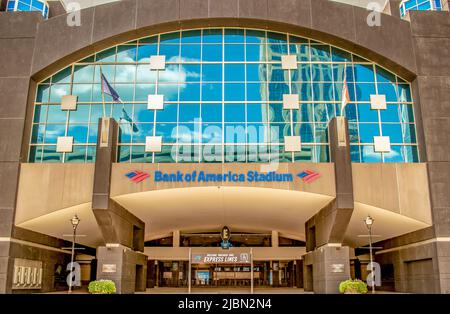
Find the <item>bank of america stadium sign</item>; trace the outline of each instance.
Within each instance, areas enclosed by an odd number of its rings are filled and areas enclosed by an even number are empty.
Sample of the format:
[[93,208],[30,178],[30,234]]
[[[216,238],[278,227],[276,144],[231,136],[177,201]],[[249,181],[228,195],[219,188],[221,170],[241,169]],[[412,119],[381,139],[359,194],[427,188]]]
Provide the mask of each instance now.
[[[210,173],[203,171],[197,171],[195,170],[191,172],[182,172],[180,171],[168,173],[160,171],[155,171],[152,177],[154,182],[164,182],[193,183],[212,182],[216,183],[229,182],[246,182],[250,183],[255,182],[293,182],[296,177],[300,178],[303,182],[310,183],[314,181],[320,177],[320,174],[314,171],[306,170],[296,175],[289,173],[281,173],[274,171],[264,173],[256,171],[249,171],[245,173],[238,173],[230,171],[223,173]],[[140,171],[133,171],[124,175],[137,184],[140,182],[151,176],[148,173]]]

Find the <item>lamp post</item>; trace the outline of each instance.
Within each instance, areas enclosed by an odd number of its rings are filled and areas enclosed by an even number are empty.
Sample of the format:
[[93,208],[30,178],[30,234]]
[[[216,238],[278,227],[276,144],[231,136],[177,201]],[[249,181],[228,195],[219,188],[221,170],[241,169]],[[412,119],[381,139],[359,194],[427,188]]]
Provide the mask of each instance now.
[[369,236],[369,241],[370,261],[370,266],[372,278],[372,285],[371,283],[372,289],[372,293],[375,293],[375,283],[373,271],[373,264],[372,245],[372,233],[371,229],[374,222],[374,219],[369,215],[365,218],[364,222],[368,230]]
[[[79,224],[80,220],[76,214],[70,219],[73,229],[73,237],[71,253],[71,270],[72,270],[74,259],[75,246],[76,234],[76,230]],[[69,288],[68,293],[72,293],[72,272],[70,273],[69,284]]]

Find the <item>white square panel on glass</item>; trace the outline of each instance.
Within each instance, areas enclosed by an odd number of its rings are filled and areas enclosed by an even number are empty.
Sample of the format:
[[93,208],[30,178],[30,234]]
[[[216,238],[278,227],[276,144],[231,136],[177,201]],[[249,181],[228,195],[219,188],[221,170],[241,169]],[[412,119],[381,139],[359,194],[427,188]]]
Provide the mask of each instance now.
[[385,110],[386,108],[386,96],[384,95],[370,95],[371,109],[374,110],[376,109],[381,110]]
[[391,151],[390,138],[387,136],[374,136],[374,151],[377,152],[389,152]]
[[63,95],[61,99],[61,110],[76,110],[77,108],[77,96],[75,95]]
[[156,110],[162,110],[164,107],[164,95],[148,95],[148,98],[147,109]]
[[297,56],[295,55],[283,55],[281,56],[282,64],[282,69],[285,70],[292,70],[297,69]]
[[299,95],[297,94],[284,94],[283,97],[283,109],[299,109]]
[[150,70],[165,70],[165,56],[163,55],[155,55],[150,57]]
[[59,153],[68,153],[73,151],[73,137],[69,136],[71,137],[58,137],[57,140],[57,144],[56,151]]
[[299,136],[285,136],[284,139],[285,147],[285,151],[288,152],[297,152],[301,151],[301,137]]
[[146,137],[145,148],[145,152],[161,152],[162,146],[162,137],[160,136],[148,136]]

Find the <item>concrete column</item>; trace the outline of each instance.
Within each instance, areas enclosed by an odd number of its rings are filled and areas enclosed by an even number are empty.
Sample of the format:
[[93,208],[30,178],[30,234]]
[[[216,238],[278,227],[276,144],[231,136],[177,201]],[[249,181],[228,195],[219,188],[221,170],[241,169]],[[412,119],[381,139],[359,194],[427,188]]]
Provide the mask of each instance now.
[[49,18],[51,18],[59,15],[66,14],[66,11],[61,1],[48,1],[49,9]]
[[272,247],[279,247],[279,235],[278,231],[273,230],[272,233],[271,239],[271,243]]
[[173,247],[180,247],[180,231],[178,230],[174,230],[173,233]]
[[[433,222],[434,238],[445,238],[450,237],[450,193],[450,139],[448,135],[448,126],[450,122],[450,65],[448,54],[450,47],[450,12],[421,12],[411,11],[411,27],[417,66],[419,74],[413,84],[414,101],[420,109],[421,115],[421,123],[418,127],[423,127],[424,143],[418,149],[425,153],[420,161],[427,161],[429,187]],[[433,245],[433,250],[427,255],[432,262],[420,261],[421,265],[408,264],[406,268],[412,270],[416,267],[427,269],[426,274],[430,279],[428,291],[433,291],[439,293],[450,293],[450,241],[440,241]],[[412,256],[423,256],[425,249],[417,250],[410,249]],[[409,284],[409,290],[421,289],[420,285]],[[430,289],[435,285],[433,280],[438,282],[437,288]],[[443,2],[447,10],[449,0]],[[439,60],[438,64],[433,62]],[[404,272],[405,277],[408,272]],[[410,259],[418,259],[414,257]]]
[[143,251],[144,245],[144,235],[145,223],[110,198],[110,188],[112,164],[116,161],[118,126],[116,121],[111,118],[100,118],[99,121],[95,168],[94,173],[94,182],[92,202],[92,208],[106,245],[97,248],[98,267],[97,274],[97,279],[110,279],[116,282],[117,293],[131,293],[135,291],[144,291],[146,286],[147,257],[138,251]]
[[331,160],[334,164],[335,174],[336,198],[305,223],[305,229],[307,249],[307,254],[303,256],[304,262],[304,283],[306,291],[313,291],[317,293],[337,293],[339,281],[349,278],[350,261],[349,248],[341,246],[349,222],[354,208],[352,174],[348,126],[347,120],[341,116],[333,119],[329,122],[330,152]]
[[390,1],[386,4],[386,8],[385,9],[389,11],[390,15],[400,18],[400,3],[403,1],[401,0],[388,0]]
[[303,280],[303,260],[296,260],[294,266],[296,269],[295,273],[296,275],[296,280],[295,280],[297,289],[298,288],[302,288],[304,287]]
[[[26,160],[29,142],[24,139],[24,130],[30,129],[25,127],[28,112],[32,105],[35,94],[35,83],[30,77],[32,60],[37,26],[43,19],[38,12],[24,14],[0,14],[0,48],[1,52],[0,67],[0,197],[0,238],[4,238],[0,243],[0,293],[11,292],[13,263],[14,259],[11,252],[15,251],[9,239],[13,234],[17,191],[20,168],[20,162]],[[6,5],[6,1],[2,1],[2,6]]]
[[306,255],[304,261],[305,278],[304,287],[305,291],[314,291],[315,293],[328,294],[339,293],[338,287],[340,282],[350,278],[349,247],[331,246],[325,245]]
[[143,254],[141,254],[121,245],[115,245],[117,246],[99,247],[97,250],[98,268],[97,266],[97,279],[108,279],[114,281],[116,285],[117,293],[133,293],[136,291],[145,291],[146,285],[147,261],[147,257]]

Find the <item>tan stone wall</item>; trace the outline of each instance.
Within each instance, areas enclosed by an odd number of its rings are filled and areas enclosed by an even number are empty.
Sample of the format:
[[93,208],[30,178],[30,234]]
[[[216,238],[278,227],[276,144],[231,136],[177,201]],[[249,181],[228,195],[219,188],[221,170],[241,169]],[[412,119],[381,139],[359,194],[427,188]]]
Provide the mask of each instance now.
[[89,202],[91,202],[92,198],[94,164],[41,164],[23,163],[21,166],[15,220],[16,224],[65,208]]
[[353,171],[354,201],[381,208],[431,224],[431,211],[427,172],[426,164],[422,163],[414,164],[370,164],[354,163],[352,166]]

